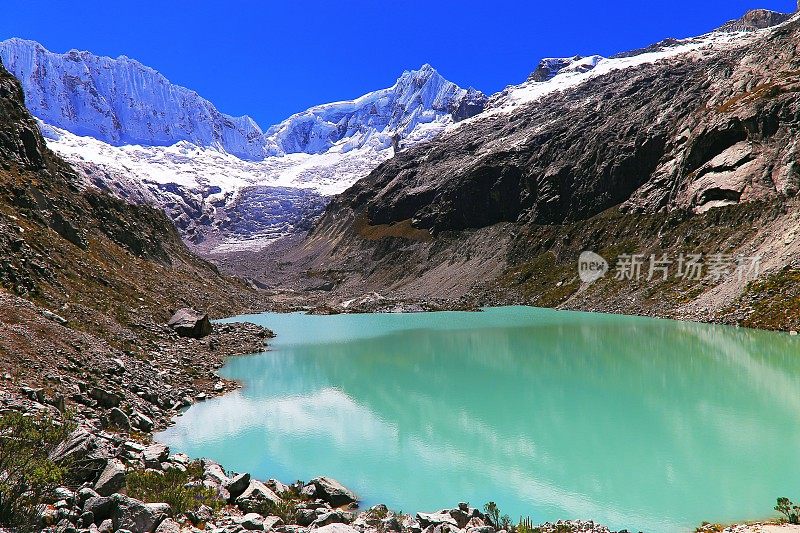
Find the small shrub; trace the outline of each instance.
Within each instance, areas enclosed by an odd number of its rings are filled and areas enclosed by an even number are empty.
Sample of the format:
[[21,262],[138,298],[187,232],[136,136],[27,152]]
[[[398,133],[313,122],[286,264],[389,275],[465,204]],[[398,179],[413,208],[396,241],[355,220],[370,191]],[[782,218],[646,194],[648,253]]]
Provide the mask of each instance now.
[[515,529],[517,533],[536,533],[541,530],[534,527],[533,523],[530,517],[526,517],[522,518],[521,517],[519,522]]
[[68,464],[56,465],[49,458],[50,453],[72,432],[72,424],[68,422],[60,422],[47,416],[24,416],[20,413],[14,412],[0,416],[0,523],[22,531],[33,530],[38,520],[37,506],[47,502],[47,498],[64,480],[67,474]]
[[777,504],[774,509],[785,516],[790,524],[800,524],[800,506],[796,505],[792,501],[785,497],[777,498]]
[[197,460],[188,465],[187,470],[183,472],[177,469],[170,469],[162,474],[153,472],[139,471],[128,474],[126,482],[128,495],[142,501],[152,503],[168,503],[175,514],[184,514],[197,509],[202,505],[206,505],[216,511],[222,508],[224,504],[217,496],[216,490],[201,484],[195,485],[189,483],[202,479],[202,466]]
[[283,495],[289,495],[286,492],[281,495],[282,499],[278,504],[270,501],[263,501],[256,505],[254,511],[263,516],[278,516],[284,523],[289,524],[294,523],[296,519],[297,506],[298,500],[287,498]]
[[491,523],[497,528],[500,524],[500,511],[496,503],[491,501],[484,505],[484,512],[487,516]]

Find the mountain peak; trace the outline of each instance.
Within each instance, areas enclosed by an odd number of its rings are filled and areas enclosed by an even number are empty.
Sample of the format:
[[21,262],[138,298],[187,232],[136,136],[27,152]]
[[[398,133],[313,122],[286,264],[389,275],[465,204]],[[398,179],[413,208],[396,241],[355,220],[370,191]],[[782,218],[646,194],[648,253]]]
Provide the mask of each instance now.
[[[319,154],[331,149],[338,143],[346,141],[339,149],[345,151],[369,145],[378,150],[389,148],[413,134],[415,141],[425,140],[451,122],[467,118],[483,110],[487,98],[481,92],[473,89],[464,89],[442,77],[431,65],[426,63],[416,70],[405,70],[392,87],[368,93],[355,99],[316,106],[295,115],[268,130],[266,136],[270,153],[275,155],[293,153]],[[419,133],[418,126],[427,133]]]
[[173,84],[157,71],[125,56],[114,59],[74,49],[63,54],[53,53],[37,42],[13,37],[0,43],[0,58],[7,69],[22,82],[26,96],[26,105],[33,115],[48,124],[82,136],[89,136],[115,146],[134,144],[150,146],[169,146],[185,140],[199,146],[220,148],[243,159],[262,159],[264,155],[261,130],[250,117],[232,117],[219,112],[212,104],[189,89]]
[[[794,14],[787,14],[765,9],[755,9],[749,11],[739,19],[729,21],[718,29],[718,31],[725,32],[749,32],[770,27],[775,26],[784,22],[791,18]],[[800,7],[800,0],[797,5]]]

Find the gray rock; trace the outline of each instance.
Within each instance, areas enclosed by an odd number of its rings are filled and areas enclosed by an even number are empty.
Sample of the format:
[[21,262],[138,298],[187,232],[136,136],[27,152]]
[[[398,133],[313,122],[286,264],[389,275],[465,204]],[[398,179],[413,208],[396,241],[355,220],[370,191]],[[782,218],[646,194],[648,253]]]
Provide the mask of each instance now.
[[163,520],[160,525],[156,528],[155,533],[180,533],[180,525],[174,519],[168,518]]
[[358,533],[358,530],[348,525],[335,523],[336,524],[331,524],[315,529],[316,533]]
[[129,417],[120,409],[114,406],[109,412],[109,420],[111,424],[121,429],[126,430],[130,430],[131,424]]
[[301,489],[300,494],[304,497],[308,499],[316,499],[318,491],[315,485],[311,484],[307,484]]
[[417,513],[416,518],[422,528],[426,528],[432,525],[435,526],[445,524],[449,524],[455,527],[458,527],[457,522],[450,514],[448,511],[441,511],[437,513]]
[[120,451],[130,458],[139,458],[145,449],[145,446],[137,442],[133,441],[125,441],[121,446]]
[[469,526],[464,530],[468,533],[495,533],[495,529],[492,526],[484,525],[482,526],[477,526],[471,527]]
[[126,474],[126,469],[124,464],[120,461],[116,459],[110,459],[94,486],[95,491],[101,496],[109,496],[117,492],[125,486]]
[[98,533],[114,533],[114,528],[113,523],[111,519],[106,519],[101,522],[98,527]]
[[274,516],[268,516],[263,519],[264,531],[270,531],[276,529],[284,525],[283,521],[280,517]]
[[88,487],[83,487],[77,491],[75,496],[77,506],[82,509],[86,501],[93,497],[98,497],[99,495],[92,489]]
[[96,400],[100,406],[107,408],[119,407],[122,399],[120,395],[98,387],[93,387],[89,393],[90,398]]
[[155,443],[145,448],[142,454],[145,464],[148,468],[161,469],[161,463],[166,461],[169,456],[169,449],[166,445],[159,443]]
[[357,496],[333,478],[323,476],[311,480],[310,484],[314,485],[316,489],[316,496],[336,507],[342,506],[351,503],[358,502]]
[[147,432],[151,431],[154,425],[153,420],[149,417],[138,411],[134,411],[131,415],[130,420],[130,424],[134,427],[142,431]]
[[290,487],[276,479],[269,479],[265,484],[274,492],[280,496],[285,493],[290,492]]
[[76,493],[65,487],[60,487],[54,490],[54,497],[59,500],[65,500],[71,504],[76,501]]
[[237,475],[230,479],[225,487],[228,491],[232,500],[237,498],[248,488],[251,478],[250,473],[243,473]]
[[95,479],[105,466],[107,459],[111,457],[111,450],[85,427],[79,427],[71,433],[69,437],[53,450],[49,457],[55,463],[61,465],[69,464],[71,473],[81,481],[87,481]]
[[295,519],[298,525],[303,526],[310,526],[317,518],[317,514],[315,510],[306,508],[296,510]]
[[104,521],[110,517],[116,503],[111,497],[94,496],[87,499],[82,509],[84,513],[93,513],[95,523]]
[[251,531],[263,531],[265,527],[264,524],[264,520],[262,516],[256,513],[249,513],[237,519],[234,521],[245,529]]
[[85,512],[80,515],[76,525],[80,528],[88,528],[95,523],[95,518],[93,512]]
[[196,525],[206,524],[212,520],[213,516],[213,510],[209,507],[205,505],[201,505],[197,510],[186,513],[192,523]]
[[247,488],[235,501],[236,505],[243,511],[247,513],[255,511],[258,504],[263,503],[268,501],[277,504],[281,503],[281,498],[277,496],[274,492],[259,481],[255,480],[251,480]]
[[169,505],[162,503],[145,503],[123,495],[117,494],[112,497],[116,504],[111,514],[111,519],[116,530],[125,529],[129,530],[133,533],[152,533],[160,523],[172,513]]
[[68,518],[65,517],[60,520],[56,526],[55,531],[57,533],[77,533],[77,529],[75,527]]
[[353,520],[350,519],[349,513],[344,513],[338,510],[331,510],[318,515],[311,525],[312,528],[317,527],[317,528],[335,523],[349,523]]
[[206,461],[204,467],[203,478],[213,483],[218,487],[227,487],[231,480],[228,477],[220,465],[214,462]]
[[204,313],[188,308],[184,308],[177,311],[168,322],[168,326],[172,328],[179,336],[193,338],[201,338],[210,334],[212,330],[212,326],[208,314]]

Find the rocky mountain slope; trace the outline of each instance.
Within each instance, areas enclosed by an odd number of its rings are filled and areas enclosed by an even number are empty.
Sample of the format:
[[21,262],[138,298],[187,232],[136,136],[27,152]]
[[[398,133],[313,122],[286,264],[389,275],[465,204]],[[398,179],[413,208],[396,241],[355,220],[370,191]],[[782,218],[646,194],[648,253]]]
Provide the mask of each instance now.
[[260,307],[259,295],[243,283],[220,275],[215,267],[191,254],[168,219],[155,208],[130,205],[104,193],[81,187],[80,177],[46,146],[35,121],[24,106],[22,89],[17,81],[0,65],[0,374],[0,399],[14,401],[21,394],[59,409],[78,406],[81,417],[102,425],[110,407],[118,407],[133,426],[146,432],[155,425],[163,425],[186,398],[190,400],[201,391],[211,392],[217,380],[214,374],[226,354],[249,352],[262,348],[265,336],[259,328],[220,328],[204,341],[180,340],[166,325],[174,308],[201,307],[218,317]]
[[[484,303],[518,302],[567,307],[702,318],[781,328],[798,327],[795,279],[798,222],[793,200],[798,191],[796,140],[800,117],[800,20],[794,18],[776,27],[745,33],[716,32],[696,39],[668,41],[644,50],[607,59],[595,58],[582,69],[538,75],[491,98],[486,112],[453,127],[432,142],[401,152],[335,199],[304,243],[283,253],[295,261],[294,267],[277,266],[265,276],[283,282],[296,270],[333,282],[343,297],[371,290],[407,297],[438,296]],[[614,280],[615,258],[622,253],[673,257],[675,270],[680,254],[705,253],[707,269],[711,254],[762,256],[762,281],[778,293],[736,279],[666,280]],[[578,255],[586,249],[601,253],[610,263],[611,274],[592,284],[582,283],[577,274]],[[765,18],[751,12],[742,21]],[[579,59],[555,66],[565,70]]]
[[302,229],[322,211],[328,195],[340,192],[400,150],[434,137],[454,122],[481,112],[487,99],[478,91],[458,88],[426,64],[420,70],[404,72],[392,87],[370,93],[354,100],[317,106],[291,117],[264,133],[249,117],[231,118],[192,91],[171,83],[159,73],[131,59],[99,57],[87,52],[50,53],[36,42],[12,39],[0,43],[0,58],[22,82],[29,110],[39,119],[49,146],[77,168],[87,185],[103,189],[122,198],[162,208],[179,228],[184,239],[203,252],[256,247],[298,229]]

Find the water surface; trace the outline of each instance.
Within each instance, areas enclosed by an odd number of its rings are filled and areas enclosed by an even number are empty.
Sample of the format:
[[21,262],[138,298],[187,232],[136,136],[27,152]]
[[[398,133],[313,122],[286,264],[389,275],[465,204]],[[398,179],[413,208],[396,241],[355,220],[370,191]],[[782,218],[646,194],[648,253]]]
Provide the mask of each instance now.
[[525,514],[537,521],[565,518],[590,518],[618,528],[656,532],[689,531],[702,520],[729,521],[770,516],[776,496],[800,497],[800,341],[787,335],[653,319],[512,307],[476,313],[390,314],[319,316],[268,314],[236,317],[268,326],[278,334],[267,353],[230,359],[221,374],[244,382],[243,390],[194,406],[157,439],[193,456],[215,458],[228,468],[288,481],[328,474],[358,492],[366,504],[382,502],[405,512],[430,511],[467,501],[479,506],[491,499],[515,519]]

